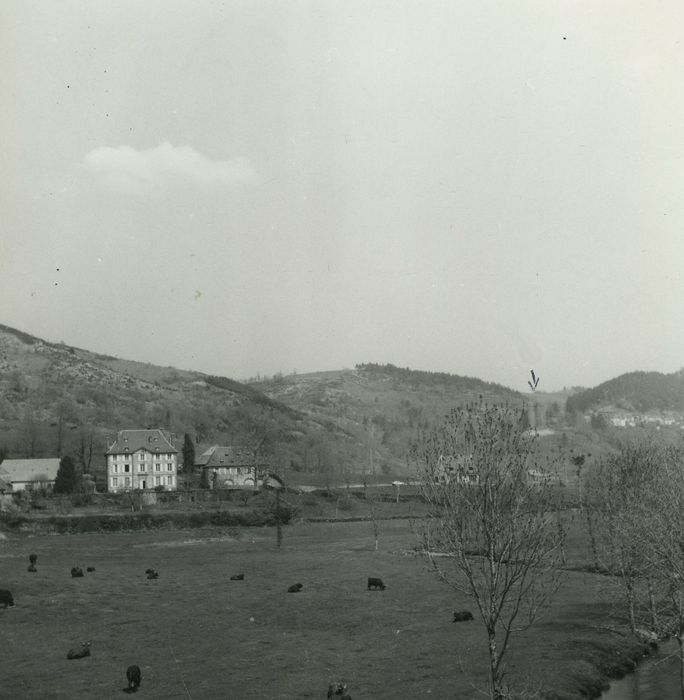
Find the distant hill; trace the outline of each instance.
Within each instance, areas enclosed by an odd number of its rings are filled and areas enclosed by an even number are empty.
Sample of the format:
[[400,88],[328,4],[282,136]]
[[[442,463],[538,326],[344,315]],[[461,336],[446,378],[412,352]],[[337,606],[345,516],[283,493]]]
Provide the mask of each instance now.
[[[291,452],[294,459],[298,457],[300,437],[315,429],[295,410],[270,398],[249,386],[228,378],[125,360],[58,343],[50,342],[0,324],[0,453],[9,457],[50,456],[71,453],[85,470],[102,471],[107,440],[119,429],[141,427],[162,427],[176,434],[180,446],[184,433],[190,434],[199,446],[215,443],[225,444],[260,445],[263,450],[273,450],[277,442],[283,462]],[[341,431],[331,430],[331,441],[342,451],[349,438]]]
[[566,404],[566,411],[583,413],[609,406],[631,412],[644,413],[650,411],[671,411],[684,413],[684,369],[671,374],[639,371],[624,374],[594,387],[568,397]]
[[[452,407],[481,400],[522,405],[526,401],[521,394],[506,387],[474,378],[436,372],[418,371],[387,364],[360,364],[353,369],[293,375],[255,382],[251,385],[272,399],[289,406],[323,426],[336,425],[353,436],[360,446],[354,461],[378,471],[400,472],[405,470],[407,453],[419,430],[431,427],[441,422]],[[318,459],[315,452],[305,457],[304,469],[309,469],[311,460]],[[317,449],[329,450],[319,445]]]
[[573,442],[573,429],[563,423],[559,403],[562,393],[523,395],[504,386],[469,377],[376,364],[360,364],[353,369],[276,377],[244,383],[228,378],[123,359],[41,339],[0,324],[0,454],[8,457],[72,455],[82,469],[102,478],[106,442],[120,429],[161,427],[175,434],[179,447],[186,432],[195,442],[197,451],[214,444],[257,446],[272,466],[292,483],[339,483],[372,473],[377,479],[408,472],[407,454],[420,431],[438,425],[452,407],[481,400],[520,406],[537,404],[558,432],[557,439]]

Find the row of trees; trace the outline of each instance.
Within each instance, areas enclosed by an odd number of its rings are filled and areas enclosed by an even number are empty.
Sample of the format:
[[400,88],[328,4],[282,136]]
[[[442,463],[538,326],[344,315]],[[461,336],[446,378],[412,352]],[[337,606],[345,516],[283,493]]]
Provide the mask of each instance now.
[[[414,454],[429,514],[420,527],[423,551],[433,571],[455,589],[470,596],[486,633],[490,669],[488,696],[493,700],[525,696],[518,687],[516,695],[506,684],[506,656],[513,634],[530,626],[557,591],[565,568],[566,513],[558,471],[563,456],[541,458],[537,437],[524,428],[519,411],[506,406],[479,404],[454,409],[440,428],[423,435]],[[624,610],[630,632],[644,642],[674,636],[679,646],[681,695],[684,700],[684,443],[668,444],[642,439],[639,443],[625,445],[593,466],[585,479],[586,455],[569,456],[577,471],[581,517],[574,522],[584,524],[588,539],[587,556],[593,560],[593,570],[607,575],[623,590]]]
[[649,439],[636,444],[624,446],[620,452],[599,463],[587,493],[594,499],[588,505],[595,565],[614,576],[622,588],[631,631],[639,637],[654,638],[675,637],[679,650],[681,695],[684,699],[684,443],[666,445]]

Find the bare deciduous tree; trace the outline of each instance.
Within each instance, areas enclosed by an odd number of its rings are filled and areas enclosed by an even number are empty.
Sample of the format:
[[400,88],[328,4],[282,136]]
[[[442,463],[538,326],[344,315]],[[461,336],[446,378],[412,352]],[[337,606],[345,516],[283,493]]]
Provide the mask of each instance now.
[[422,489],[429,508],[429,516],[423,522],[422,537],[423,549],[433,570],[453,588],[466,594],[474,601],[488,637],[490,697],[495,700],[507,697],[504,659],[513,633],[529,626],[559,587],[561,572],[559,565],[564,529],[557,519],[558,489],[550,466],[534,454],[538,437],[521,424],[519,411],[506,406],[481,404],[453,409],[440,429],[421,437],[417,451]]
[[673,635],[678,642],[681,696],[684,700],[684,513],[682,506],[684,495],[684,473],[682,466],[684,459],[684,444],[665,446],[648,443],[643,450],[644,454],[640,464],[642,483],[633,513],[635,547],[640,553],[644,563],[642,571],[648,588],[649,602],[653,601],[654,595],[661,605],[658,617],[652,616],[652,624],[656,625],[655,632],[661,636]]

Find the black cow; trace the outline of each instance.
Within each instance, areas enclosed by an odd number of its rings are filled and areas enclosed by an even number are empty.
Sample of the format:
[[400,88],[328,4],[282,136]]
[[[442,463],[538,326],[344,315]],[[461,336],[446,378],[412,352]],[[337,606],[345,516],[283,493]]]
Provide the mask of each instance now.
[[3,604],[5,609],[9,606],[15,606],[12,594],[9,590],[4,590],[4,589],[0,591],[0,604]]
[[160,578],[159,577],[159,575],[157,571],[153,570],[149,569],[151,570],[147,570],[147,579],[151,580]]
[[88,566],[86,570],[88,571],[86,572],[95,572],[96,568],[92,566]]
[[128,690],[134,693],[138,689],[141,683],[142,676],[141,675],[141,668],[137,665],[130,665],[126,671],[126,675],[128,683]]
[[27,568],[27,571],[30,572],[36,572],[37,570],[37,569],[34,564],[30,564]]
[[233,581],[240,581],[244,580],[244,574],[236,574],[231,576],[230,575],[230,580]]
[[299,583],[291,585],[288,589],[288,592],[292,593],[299,592],[303,589],[303,585],[300,583]]
[[71,570],[71,576],[74,577],[83,577],[84,575],[83,570],[79,567],[73,567]]
[[452,623],[473,620],[473,614],[469,611],[454,611]]
[[33,553],[29,555],[30,564],[33,566],[35,566],[37,559],[37,555],[34,553]]
[[381,578],[373,577],[368,577],[368,590],[374,589],[375,590],[379,589],[384,591],[386,587]]
[[330,683],[328,688],[327,695],[327,699],[330,700],[335,696],[339,696],[350,697],[346,695],[347,685],[342,683],[337,682],[335,683]]
[[90,641],[86,642],[83,642],[80,649],[78,648],[73,648],[68,651],[67,655],[67,659],[71,660],[74,659],[78,659],[90,656]]

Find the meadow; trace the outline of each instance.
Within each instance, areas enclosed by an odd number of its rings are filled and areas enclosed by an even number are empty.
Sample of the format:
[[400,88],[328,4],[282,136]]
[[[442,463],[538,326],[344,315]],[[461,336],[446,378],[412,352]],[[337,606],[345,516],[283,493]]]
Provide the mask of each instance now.
[[[131,533],[60,535],[7,534],[0,542],[0,587],[12,590],[16,606],[0,610],[0,639],[3,649],[0,698],[29,700],[121,697],[126,684],[125,671],[128,664],[138,663],[144,676],[138,697],[178,699],[324,699],[329,681],[344,680],[354,700],[379,700],[398,697],[473,700],[481,698],[487,675],[486,640],[478,621],[452,624],[452,610],[474,609],[472,603],[427,571],[423,560],[412,553],[417,541],[409,520],[383,521],[377,552],[370,522],[298,523],[285,528],[283,547],[276,548],[274,528],[155,530]],[[534,627],[517,637],[510,652],[510,677],[530,691],[565,700],[594,692],[605,679],[601,672],[623,669],[635,652],[635,643],[608,628],[621,622],[614,585],[608,578],[571,570],[554,604]],[[577,527],[569,544],[569,562],[581,564],[586,546]],[[92,656],[67,662],[66,651],[90,639]],[[367,591],[367,576],[380,576],[388,586],[386,591]],[[76,579],[70,577],[71,566],[94,566],[96,571]],[[26,572],[30,552],[38,554],[37,573]],[[146,580],[147,567],[159,570],[159,580]],[[303,583],[301,593],[287,593],[289,584]],[[245,581],[229,581],[231,574],[245,573]]]

